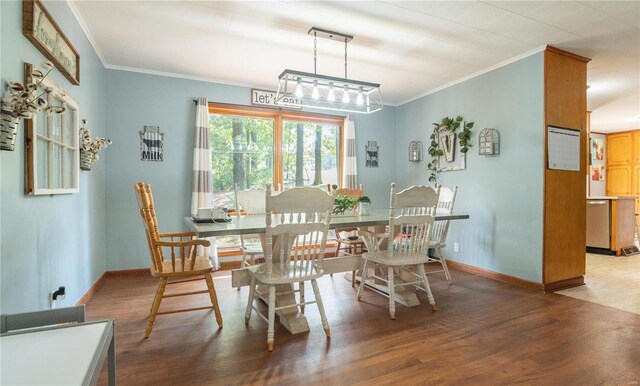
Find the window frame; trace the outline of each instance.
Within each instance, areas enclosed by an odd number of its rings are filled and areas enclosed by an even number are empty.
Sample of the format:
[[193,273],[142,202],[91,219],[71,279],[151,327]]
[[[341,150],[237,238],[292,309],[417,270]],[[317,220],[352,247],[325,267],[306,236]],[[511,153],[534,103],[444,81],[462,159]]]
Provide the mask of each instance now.
[[274,141],[273,146],[274,164],[273,187],[281,186],[283,182],[282,157],[283,121],[291,121],[291,120],[308,122],[327,123],[334,125],[339,126],[339,145],[337,151],[339,155],[340,164],[338,166],[338,186],[342,187],[343,168],[344,162],[343,158],[344,134],[344,116],[340,116],[332,115],[276,109],[210,102],[208,105],[208,110],[209,114],[242,116],[273,119],[274,121]]

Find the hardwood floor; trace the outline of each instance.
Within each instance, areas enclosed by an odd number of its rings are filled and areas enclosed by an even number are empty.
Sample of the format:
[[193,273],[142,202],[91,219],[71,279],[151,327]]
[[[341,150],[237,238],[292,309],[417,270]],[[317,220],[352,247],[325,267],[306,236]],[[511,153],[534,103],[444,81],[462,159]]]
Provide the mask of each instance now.
[[[225,327],[218,331],[213,312],[205,311],[160,316],[149,339],[144,340],[145,325],[157,283],[153,277],[110,277],[87,305],[88,320],[116,318],[117,380],[119,385],[272,384],[319,384],[332,385],[355,384],[502,384],[511,383],[552,385],[637,384],[640,379],[640,316],[557,294],[549,294],[501,283],[459,271],[452,271],[455,285],[449,286],[441,274],[429,276],[438,307],[438,312],[432,312],[424,293],[417,294],[423,306],[411,308],[397,305],[396,321],[389,320],[387,298],[367,290],[363,291],[363,302],[355,301],[355,291],[341,275],[323,277],[319,282],[332,333],[331,341],[326,340],[317,308],[311,304],[306,310],[311,332],[292,336],[277,321],[274,352],[266,351],[267,324],[254,314],[247,329],[243,324],[248,289],[231,289],[229,271],[217,273],[214,279]],[[168,309],[178,301],[191,301],[191,305],[207,304],[206,295],[168,300],[160,308]],[[188,284],[195,289],[203,283]],[[309,285],[308,298],[313,296]]]

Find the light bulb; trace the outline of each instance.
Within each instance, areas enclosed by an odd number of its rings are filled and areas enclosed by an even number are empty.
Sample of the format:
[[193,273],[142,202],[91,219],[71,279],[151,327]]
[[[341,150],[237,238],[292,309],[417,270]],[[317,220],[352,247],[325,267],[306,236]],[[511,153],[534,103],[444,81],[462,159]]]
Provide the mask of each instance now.
[[327,100],[332,102],[335,101],[335,95],[333,86],[333,82],[330,82],[329,85],[330,86],[329,91],[327,96]]
[[318,83],[317,80],[314,80],[313,85],[312,95],[312,99],[316,100],[319,99]]
[[362,87],[359,87],[359,89],[356,100],[356,104],[359,105],[363,105],[363,91]]
[[346,86],[345,84],[344,89],[344,90],[342,98],[342,102],[345,103],[349,103],[350,101],[349,93],[347,84]]
[[299,76],[297,79],[297,84],[296,88],[295,95],[297,98],[302,98],[303,96],[303,91],[301,83],[301,79]]

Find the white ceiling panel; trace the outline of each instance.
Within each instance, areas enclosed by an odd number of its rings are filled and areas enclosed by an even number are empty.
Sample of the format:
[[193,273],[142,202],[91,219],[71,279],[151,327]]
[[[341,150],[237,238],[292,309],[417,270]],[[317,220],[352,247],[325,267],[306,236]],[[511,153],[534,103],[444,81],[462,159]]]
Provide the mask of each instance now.
[[[427,1],[166,1],[78,0],[69,2],[76,10],[107,67],[206,79],[229,83],[275,88],[277,76],[286,68],[313,72],[313,38],[306,33],[313,26],[353,35],[354,39],[348,46],[348,74],[350,78],[381,83],[384,103],[395,105],[548,44],[594,59],[589,65],[589,108],[593,109],[592,124],[603,130],[618,130],[638,128],[638,122],[627,118],[638,114],[640,63],[640,2],[586,1]],[[318,43],[318,72],[335,76],[344,76],[344,44],[319,38]]]

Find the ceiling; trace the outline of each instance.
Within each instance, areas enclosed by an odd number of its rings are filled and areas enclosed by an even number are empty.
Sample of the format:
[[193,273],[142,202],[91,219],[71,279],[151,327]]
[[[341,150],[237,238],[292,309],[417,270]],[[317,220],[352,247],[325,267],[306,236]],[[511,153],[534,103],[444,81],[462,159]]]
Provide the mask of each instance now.
[[[365,1],[278,1],[256,2],[224,1],[68,1],[106,67],[275,89],[278,76],[285,68],[313,72],[313,38],[306,33],[313,26],[352,35],[354,39],[348,45],[348,78],[380,83],[384,104],[399,105],[458,81],[525,56],[549,44],[593,59],[588,66],[588,109],[592,111],[591,125],[592,131],[607,132],[640,128],[640,2],[544,1],[500,2],[489,1],[435,2]],[[336,76],[344,75],[344,44],[330,40],[318,39],[318,73]]]

